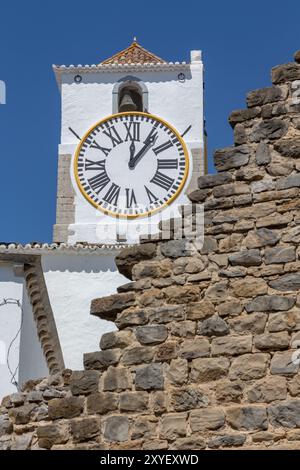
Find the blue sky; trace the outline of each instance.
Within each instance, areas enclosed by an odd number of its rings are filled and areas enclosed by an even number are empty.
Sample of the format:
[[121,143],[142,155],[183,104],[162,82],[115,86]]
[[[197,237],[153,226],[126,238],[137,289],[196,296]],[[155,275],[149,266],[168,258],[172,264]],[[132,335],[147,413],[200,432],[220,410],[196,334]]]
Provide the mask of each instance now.
[[91,0],[84,2],[65,0],[45,2],[31,0],[0,3],[0,79],[7,83],[7,105],[0,105],[0,145],[1,171],[0,198],[1,210],[0,241],[51,241],[52,229],[55,219],[57,148],[59,140],[59,94],[50,64],[86,64],[97,63],[129,45],[134,34],[143,46],[167,60],[189,60],[189,50],[202,49],[205,66],[205,110],[209,143],[209,170],[213,171],[212,154],[214,149],[233,144],[232,131],[226,119],[232,110],[245,107],[245,96],[249,90],[270,85],[270,70],[272,66],[293,60],[293,53],[300,47],[299,32],[300,2],[296,0],[287,0],[281,5],[277,2],[253,0],[247,3],[233,0],[221,1],[183,0],[120,1],[108,2]]

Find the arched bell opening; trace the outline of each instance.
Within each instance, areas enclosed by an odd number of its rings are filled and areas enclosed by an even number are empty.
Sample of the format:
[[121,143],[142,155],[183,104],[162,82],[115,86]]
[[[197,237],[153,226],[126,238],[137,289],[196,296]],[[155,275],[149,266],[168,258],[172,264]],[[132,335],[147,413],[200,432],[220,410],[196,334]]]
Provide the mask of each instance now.
[[140,112],[144,111],[143,99],[141,91],[138,86],[134,84],[135,85],[125,85],[121,88],[119,92],[118,107],[118,112],[136,111],[140,111]]
[[127,76],[118,81],[113,88],[113,92],[112,109],[113,113],[134,111],[143,112],[148,112],[148,90],[146,86],[139,78],[131,76]]

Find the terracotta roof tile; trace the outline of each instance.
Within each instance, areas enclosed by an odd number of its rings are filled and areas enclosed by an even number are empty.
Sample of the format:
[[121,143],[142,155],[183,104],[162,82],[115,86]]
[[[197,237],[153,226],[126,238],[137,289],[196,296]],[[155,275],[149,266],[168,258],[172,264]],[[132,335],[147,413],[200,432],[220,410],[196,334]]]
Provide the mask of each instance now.
[[134,40],[133,43],[127,48],[100,63],[101,64],[135,64],[139,63],[140,64],[149,63],[156,64],[165,63],[167,62],[150,52],[145,49],[141,46]]

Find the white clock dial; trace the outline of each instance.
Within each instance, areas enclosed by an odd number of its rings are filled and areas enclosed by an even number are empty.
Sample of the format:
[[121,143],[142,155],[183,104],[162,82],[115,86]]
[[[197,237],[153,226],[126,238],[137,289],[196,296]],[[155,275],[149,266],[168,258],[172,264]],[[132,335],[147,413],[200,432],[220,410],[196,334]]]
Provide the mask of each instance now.
[[182,190],[188,174],[189,164],[188,152],[182,139],[176,130],[167,123],[152,115],[144,113],[132,112],[113,115],[98,123],[84,136],[77,149],[74,164],[75,177],[79,188],[84,197],[94,206],[107,213],[114,216],[134,218],[149,215],[161,209],[172,202]]

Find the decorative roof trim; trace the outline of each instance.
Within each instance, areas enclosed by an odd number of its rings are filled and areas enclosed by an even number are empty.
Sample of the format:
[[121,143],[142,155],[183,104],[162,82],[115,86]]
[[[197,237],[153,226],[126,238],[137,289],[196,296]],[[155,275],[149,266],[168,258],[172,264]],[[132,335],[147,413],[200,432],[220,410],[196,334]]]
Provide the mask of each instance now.
[[37,333],[42,347],[43,352],[50,374],[55,374],[60,372],[65,369],[65,365],[53,313],[50,302],[42,268],[40,257],[29,264],[24,264],[24,274],[28,296],[32,307],[33,314],[37,329]]
[[91,72],[122,72],[131,70],[135,71],[160,70],[167,70],[188,69],[190,66],[190,64],[183,62],[169,62],[167,63],[143,63],[121,64],[100,64],[84,65],[80,64],[76,65],[59,65],[53,64],[53,70],[57,73]]
[[93,254],[93,255],[115,254],[123,248],[133,246],[126,244],[101,244],[84,244],[78,243],[74,244],[58,243],[45,244],[39,243],[20,244],[14,243],[0,243],[0,255],[12,254],[31,255],[37,255],[54,253],[60,254],[64,253],[69,254]]
[[159,63],[166,63],[166,61],[149,51],[144,48],[134,40],[130,46],[126,48],[115,54],[109,58],[101,62],[101,64],[122,64],[126,63],[128,64],[137,63],[137,57],[143,64],[148,62],[156,64]]

